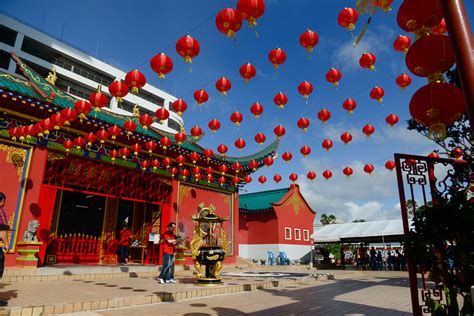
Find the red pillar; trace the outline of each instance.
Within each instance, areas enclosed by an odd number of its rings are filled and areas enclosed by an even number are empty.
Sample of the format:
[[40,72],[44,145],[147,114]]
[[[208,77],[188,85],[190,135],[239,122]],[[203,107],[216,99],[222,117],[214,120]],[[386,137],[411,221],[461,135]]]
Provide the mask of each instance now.
[[474,138],[474,52],[474,42],[469,23],[462,0],[441,0],[442,7],[447,28],[455,54],[457,67],[463,93],[465,98],[467,114],[470,122],[471,134]]

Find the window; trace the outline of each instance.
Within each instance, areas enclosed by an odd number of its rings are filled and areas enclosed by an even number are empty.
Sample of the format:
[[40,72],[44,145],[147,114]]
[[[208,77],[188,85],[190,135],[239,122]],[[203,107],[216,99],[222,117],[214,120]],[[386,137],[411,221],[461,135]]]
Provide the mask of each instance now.
[[168,120],[168,127],[179,132],[181,128],[181,125],[177,122],[175,120],[169,119]]
[[0,68],[7,69],[9,68],[10,60],[11,55],[7,52],[3,50],[0,50]]
[[0,42],[2,42],[8,45],[13,46],[15,45],[15,41],[17,36],[17,32],[3,25],[0,25]]
[[296,228],[294,230],[295,240],[301,240],[301,230]]
[[310,237],[309,234],[309,230],[303,230],[303,235],[304,241],[309,241]]
[[287,240],[291,240],[291,232],[292,232],[291,228],[285,227],[285,239]]

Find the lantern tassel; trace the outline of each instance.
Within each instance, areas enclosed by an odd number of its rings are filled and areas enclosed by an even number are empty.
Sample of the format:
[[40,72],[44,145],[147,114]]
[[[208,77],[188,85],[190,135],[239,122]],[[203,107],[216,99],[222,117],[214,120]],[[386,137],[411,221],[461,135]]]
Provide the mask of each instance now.
[[353,44],[353,47],[356,47],[359,43],[366,32],[368,28],[370,23],[371,23],[372,17],[370,16],[366,24],[360,33],[355,40]]

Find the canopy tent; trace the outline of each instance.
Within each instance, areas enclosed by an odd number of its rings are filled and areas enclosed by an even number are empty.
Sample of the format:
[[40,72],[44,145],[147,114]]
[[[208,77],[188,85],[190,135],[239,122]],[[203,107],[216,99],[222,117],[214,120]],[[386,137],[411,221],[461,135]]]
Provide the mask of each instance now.
[[312,237],[315,243],[336,243],[341,242],[345,243],[368,242],[392,242],[401,241],[403,236],[403,227],[401,219],[395,219],[393,220],[385,220],[353,223],[333,224],[320,227],[315,227]]

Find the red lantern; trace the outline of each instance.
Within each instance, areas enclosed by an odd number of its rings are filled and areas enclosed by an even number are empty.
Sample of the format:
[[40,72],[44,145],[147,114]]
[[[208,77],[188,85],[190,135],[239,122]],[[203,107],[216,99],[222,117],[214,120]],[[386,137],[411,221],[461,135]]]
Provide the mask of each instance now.
[[385,164],[385,168],[391,171],[392,170],[394,169],[396,165],[394,161],[392,160],[388,160]]
[[370,137],[370,135],[374,133],[375,129],[374,126],[370,125],[371,124],[367,124],[362,128],[362,132],[368,137],[366,138]]
[[300,35],[300,45],[308,51],[306,52],[312,53],[312,52],[314,48],[317,44],[319,40],[318,34],[315,32],[309,29],[308,29]]
[[264,0],[238,0],[237,5],[237,11],[241,14],[242,19],[247,20],[249,27],[256,27],[257,23],[257,19],[261,17],[264,14],[265,8]]
[[142,146],[137,143],[136,143],[131,146],[132,153],[133,151],[134,156],[138,156],[138,153],[142,151]]
[[213,134],[216,133],[216,132],[221,126],[220,122],[216,119],[212,119],[208,124],[209,129],[210,129]]
[[189,170],[187,169],[182,169],[181,168],[180,173],[183,179],[187,179],[187,178],[190,174]]
[[74,103],[74,108],[77,113],[79,116],[80,122],[82,123],[87,114],[88,114],[91,112],[92,108],[91,104],[87,101],[83,100],[79,100]]
[[290,180],[294,182],[298,179],[298,175],[295,173],[291,173],[289,177]]
[[209,163],[209,161],[214,155],[214,152],[210,149],[208,148],[206,149],[205,149],[203,153]]
[[264,109],[262,105],[258,102],[256,102],[250,107],[250,111],[254,116],[254,117],[258,119],[261,114],[263,113]]
[[284,127],[281,125],[279,125],[274,128],[274,134],[278,137],[276,138],[281,139],[281,137],[285,135],[286,131]]
[[74,138],[73,141],[74,147],[75,145],[77,149],[80,149],[84,147],[86,143],[86,142],[84,138],[79,136],[79,137]]
[[230,119],[236,126],[239,126],[242,120],[243,120],[243,116],[240,112],[236,111],[231,114]]
[[104,144],[105,142],[109,137],[109,133],[103,129],[101,130],[96,133],[97,137],[100,141],[101,144]]
[[112,96],[115,97],[116,101],[119,103],[123,102],[123,97],[124,97],[128,94],[129,90],[129,89],[126,83],[122,81],[115,81],[110,84],[108,88],[109,91]]
[[268,57],[268,58],[272,64],[275,69],[279,69],[277,68],[284,63],[286,59],[286,54],[282,49],[277,47],[269,52]]
[[327,72],[325,77],[326,77],[327,82],[331,83],[335,86],[337,87],[339,84],[339,80],[341,80],[342,76],[342,74],[338,69],[334,68],[329,68],[331,69]]
[[118,150],[118,154],[123,160],[127,160],[126,159],[130,154],[131,153],[129,149],[125,147]]
[[282,179],[282,178],[279,174],[275,174],[273,177],[273,180],[276,181],[274,182],[278,184]]
[[187,107],[187,105],[185,101],[181,99],[178,99],[172,103],[172,107],[175,112],[180,116],[186,111]]
[[393,44],[393,47],[395,51],[406,53],[408,50],[411,44],[411,39],[409,36],[403,35],[398,35]]
[[324,170],[322,174],[325,179],[327,180],[331,178],[332,176],[332,172],[329,170]]
[[346,28],[350,31],[352,31],[355,27],[355,23],[357,22],[358,18],[358,13],[356,9],[346,7],[339,13],[338,18],[338,24],[342,27]]
[[267,181],[266,177],[262,175],[262,176],[259,177],[258,180],[262,185]]
[[238,138],[234,143],[235,147],[240,151],[246,146],[246,143],[244,139],[240,138]]
[[181,129],[181,131],[174,135],[175,140],[177,141],[178,145],[181,145],[186,139],[186,134],[183,129],[182,131]]
[[194,92],[194,98],[199,106],[201,107],[203,103],[207,102],[209,98],[208,93],[203,89],[201,89]]
[[423,28],[430,28],[438,24],[441,20],[443,16],[440,0],[419,0],[417,1],[403,1],[399,8],[397,15],[397,22],[400,28],[407,32],[414,32]]
[[156,55],[150,60],[150,65],[153,71],[159,75],[157,76],[161,79],[165,78],[165,75],[171,72],[173,68],[173,63],[172,59],[165,54],[161,53]]
[[202,134],[202,129],[198,126],[196,125],[192,128],[191,128],[190,132],[192,136],[193,136],[196,141],[199,139]]
[[51,123],[53,124],[53,128],[56,130],[59,130],[61,125],[62,127],[64,124],[64,120],[61,115],[60,113],[56,113],[50,117]]
[[240,183],[240,178],[237,176],[236,176],[231,179],[232,183],[236,186]]
[[263,161],[266,166],[269,167],[274,163],[274,159],[270,156],[268,156],[264,158]]
[[125,81],[129,88],[131,88],[133,94],[137,94],[142,87],[145,86],[146,82],[146,77],[139,70],[135,69],[127,73],[125,77]]
[[375,70],[375,66],[374,65],[376,61],[376,56],[372,53],[363,53],[360,58],[359,61],[359,63],[362,68],[366,68],[370,70]]
[[171,166],[172,162],[171,158],[167,157],[165,157],[162,162],[162,165],[167,168],[169,168]]
[[218,152],[224,157],[227,151],[228,151],[228,147],[224,144],[220,144],[217,148]]
[[161,124],[163,124],[165,120],[167,120],[168,119],[170,115],[169,111],[166,108],[162,107],[161,107],[156,110],[155,115]]
[[65,149],[66,153],[69,153],[70,149],[73,148],[74,145],[72,141],[68,139],[63,142],[63,146]]
[[436,152],[435,151],[431,152],[431,153],[427,155],[427,157],[432,158],[440,158],[439,154]]
[[405,73],[403,73],[397,77],[396,79],[396,83],[400,88],[402,92],[406,87],[410,85],[412,81],[411,77]]
[[186,35],[178,40],[176,44],[176,50],[179,56],[183,57],[183,58],[186,63],[192,63],[192,59],[198,55],[200,51],[200,45],[198,41],[190,36],[191,35]]
[[154,169],[152,170],[156,170],[160,165],[160,163],[158,159],[154,159],[150,162],[150,166]]
[[54,130],[54,125],[50,118],[48,118],[43,120],[42,120],[39,122],[41,127],[40,132],[44,133],[45,135],[49,135],[50,132],[53,128]]
[[328,151],[332,148],[333,144],[332,140],[326,139],[322,142],[322,147]]
[[391,7],[390,6],[393,1],[394,0],[376,0],[375,2],[375,6],[379,8],[384,10],[384,12],[388,12],[391,11]]
[[251,78],[252,79],[256,74],[256,70],[254,66],[249,63],[242,65],[239,70],[241,77],[245,78],[244,79],[244,82],[247,84]]
[[435,75],[439,76],[451,68],[455,61],[454,51],[451,44],[449,37],[444,35],[434,35],[424,36],[415,41],[408,51],[405,59],[406,65],[411,72],[416,75],[422,77],[426,77],[431,75]]
[[223,186],[226,182],[226,178],[222,176],[218,178],[218,181],[221,186]]
[[227,165],[223,164],[219,166],[219,173],[220,171],[223,176],[228,170],[228,169]]
[[313,90],[313,87],[311,83],[307,81],[303,81],[303,82],[299,84],[298,88],[298,92],[306,99],[308,99]]
[[109,151],[109,156],[111,159],[113,163],[115,161],[118,156],[119,158],[119,152],[117,150],[113,149]]
[[365,164],[364,169],[363,167],[364,171],[364,172],[368,173],[370,175],[374,170],[374,166],[371,164]]
[[330,111],[326,110],[328,109],[323,109],[318,112],[318,119],[322,121],[323,124],[326,124],[329,119],[330,119],[331,115]]
[[180,168],[183,164],[184,163],[186,162],[186,157],[182,155],[178,155],[175,160],[177,160],[175,161],[179,164]]
[[248,183],[252,182],[252,180],[251,176],[247,175],[244,177],[244,182]]
[[9,135],[12,139],[13,141],[17,141],[16,140],[20,135],[20,128],[16,127],[12,128],[8,130]]
[[140,166],[142,171],[144,171],[149,168],[150,164],[147,160],[144,160],[140,162]]
[[158,144],[153,141],[149,141],[145,143],[145,148],[149,151],[147,152],[151,155],[153,151],[157,148]]
[[77,115],[76,111],[70,108],[65,108],[60,111],[60,114],[64,121],[64,125],[69,126],[71,121],[72,122],[75,121],[77,117]]
[[347,166],[343,169],[344,176],[345,174],[347,177],[351,176],[353,172],[352,168],[351,168]]
[[304,130],[304,132],[307,132],[307,128],[309,127],[310,123],[309,119],[305,118],[306,117],[302,117],[297,121],[297,125],[299,128]]
[[345,145],[349,143],[352,140],[352,136],[349,132],[345,132],[341,135],[340,139],[344,142]]
[[232,165],[232,169],[237,173],[240,172],[241,168],[242,170],[242,165],[238,162],[237,162]]
[[225,35],[230,38],[234,38],[237,31],[239,31],[242,25],[242,18],[237,10],[230,8],[225,8],[219,12],[216,16],[215,23],[218,30]]
[[109,101],[105,94],[104,95],[101,91],[101,85],[99,85],[97,89],[97,92],[92,93],[89,97],[89,100],[92,107],[94,107],[94,111],[98,112],[101,108],[106,107]]
[[353,114],[353,110],[356,108],[357,104],[357,103],[354,99],[348,98],[343,102],[342,107],[352,115]]
[[287,164],[292,158],[292,154],[289,152],[285,152],[282,154],[282,158]]
[[215,171],[214,170],[213,168],[209,166],[209,168],[208,166],[205,170],[207,174],[211,174]]
[[169,170],[172,175],[172,177],[173,177],[179,173],[179,169],[175,167],[173,167]]
[[464,152],[461,148],[457,147],[455,148],[454,148],[450,154],[450,155],[456,159],[458,159],[462,157],[464,153]]
[[375,87],[371,90],[370,95],[371,98],[378,101],[378,102],[382,103],[383,101],[382,99],[384,95],[384,89],[380,87],[376,86],[373,86]]
[[88,147],[92,146],[92,144],[96,142],[97,138],[97,136],[92,132],[88,133],[85,137],[85,141],[86,139],[87,145]]
[[254,138],[256,142],[260,145],[263,144],[266,140],[266,135],[260,132],[256,134]]
[[311,171],[307,173],[307,178],[311,181],[313,181],[316,177],[317,176],[315,172]]
[[114,125],[112,126],[110,126],[107,130],[110,135],[112,140],[114,140],[120,135],[122,131],[121,130],[118,126]]
[[139,122],[143,127],[143,129],[147,130],[149,126],[151,126],[153,122],[153,118],[150,115],[146,114],[142,114],[139,118]]
[[445,34],[447,32],[447,28],[446,23],[444,17],[437,25],[431,28],[431,32],[434,34]]
[[131,120],[127,120],[124,124],[123,128],[124,128],[125,131],[127,131],[127,136],[128,136],[132,135],[134,131],[135,131],[137,126],[136,123]]
[[231,84],[230,80],[224,77],[221,77],[221,78],[217,80],[215,86],[218,91],[223,95],[226,96],[228,91],[229,90],[230,90],[232,85]]
[[464,99],[461,90],[455,86],[447,83],[441,83],[435,82],[424,86],[417,91],[411,99],[409,107],[411,116],[419,123],[429,128],[429,134],[435,138],[445,138],[446,134],[446,127],[452,124],[462,116],[466,108]]
[[165,136],[160,139],[160,144],[165,151],[171,144],[171,140],[167,137]]
[[281,92],[280,92],[276,94],[274,98],[274,103],[279,106],[280,110],[281,108],[282,110],[288,101],[288,97],[284,94]]
[[309,146],[305,145],[302,147],[301,147],[300,151],[303,156],[306,157],[311,153],[311,148]]
[[200,157],[201,159],[201,155],[194,151],[193,152],[189,154],[189,158],[193,163],[194,165],[199,159]]
[[253,159],[248,163],[248,167],[252,169],[252,171],[256,171],[259,165],[257,161]]
[[387,125],[388,124],[389,124],[391,128],[396,124],[397,124],[399,119],[397,115],[393,114],[389,114],[386,118]]

